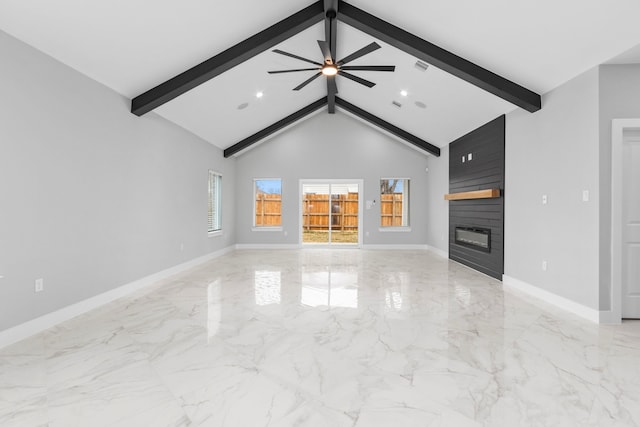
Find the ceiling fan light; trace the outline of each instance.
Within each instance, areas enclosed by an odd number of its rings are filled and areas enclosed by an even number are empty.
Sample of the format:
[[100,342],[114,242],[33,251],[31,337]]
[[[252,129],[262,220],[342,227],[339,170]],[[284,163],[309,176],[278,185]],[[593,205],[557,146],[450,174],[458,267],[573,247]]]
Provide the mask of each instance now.
[[322,68],[322,74],[326,76],[335,76],[338,72],[338,68],[332,65],[327,65]]

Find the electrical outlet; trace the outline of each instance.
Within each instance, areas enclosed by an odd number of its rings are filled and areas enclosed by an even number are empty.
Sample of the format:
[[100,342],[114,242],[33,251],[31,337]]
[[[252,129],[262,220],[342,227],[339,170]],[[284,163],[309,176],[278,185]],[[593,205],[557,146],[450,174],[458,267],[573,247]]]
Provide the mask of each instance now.
[[542,261],[542,269],[543,271],[547,271],[547,261]]
[[180,246],[180,250],[181,252],[184,251],[184,243],[181,243]]
[[34,290],[36,293],[41,292],[44,290],[44,282],[42,278],[38,279],[36,279],[35,282]]
[[284,235],[285,237],[288,236],[288,232],[286,231],[284,231]]

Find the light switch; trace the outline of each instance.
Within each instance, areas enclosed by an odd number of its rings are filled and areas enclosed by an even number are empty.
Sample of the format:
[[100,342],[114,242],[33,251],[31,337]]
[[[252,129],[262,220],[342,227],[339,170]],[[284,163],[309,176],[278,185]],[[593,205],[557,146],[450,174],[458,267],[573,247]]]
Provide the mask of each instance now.
[[548,203],[548,198],[546,194],[545,194],[543,195],[542,196],[542,204],[545,205]]
[[471,153],[469,153],[467,157],[470,162],[473,158],[473,154]]
[[588,202],[589,200],[589,190],[583,190],[582,195],[582,201],[584,202]]
[[465,163],[466,159],[466,156],[463,155],[462,158],[462,163]]

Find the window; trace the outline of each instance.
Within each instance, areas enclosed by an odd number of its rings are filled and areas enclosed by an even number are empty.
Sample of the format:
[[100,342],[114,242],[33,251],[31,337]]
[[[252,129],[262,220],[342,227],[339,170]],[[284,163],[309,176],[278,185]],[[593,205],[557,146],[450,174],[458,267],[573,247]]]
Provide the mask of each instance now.
[[380,224],[381,228],[398,227],[409,227],[409,179],[401,178],[380,179],[380,206],[381,220]]
[[221,230],[221,216],[222,210],[221,206],[222,202],[221,191],[221,186],[222,176],[216,172],[209,170],[208,189],[208,232],[213,233]]
[[281,179],[254,179],[254,227],[259,228],[280,228],[282,224],[282,190]]

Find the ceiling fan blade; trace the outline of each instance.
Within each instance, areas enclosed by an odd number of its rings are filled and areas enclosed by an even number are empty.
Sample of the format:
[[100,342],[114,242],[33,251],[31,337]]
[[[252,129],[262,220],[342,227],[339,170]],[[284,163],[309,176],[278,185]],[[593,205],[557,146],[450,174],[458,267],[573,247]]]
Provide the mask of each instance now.
[[365,71],[382,71],[391,72],[395,71],[395,66],[359,66],[355,65],[357,66],[342,66],[341,68],[342,70]]
[[320,66],[324,65],[323,64],[304,58],[294,54],[290,53],[277,49],[276,49],[272,52],[277,53],[286,56],[310,63]]
[[351,74],[341,70],[337,72],[339,73],[338,74],[342,76],[352,80],[366,86],[370,88],[376,85],[375,84],[375,83]]
[[269,74],[290,73],[292,72],[309,71],[316,71],[318,70],[317,66],[316,68],[295,69],[287,70],[282,70],[268,71]]
[[317,40],[318,44],[323,55],[325,59],[325,64],[333,64],[333,60],[329,44],[325,41]]
[[373,42],[366,46],[351,54],[339,61],[338,61],[337,65],[342,65],[352,61],[374,51],[382,47],[375,42]]
[[335,76],[327,76],[327,87],[329,96],[335,96],[338,92]]
[[295,91],[297,91],[301,89],[310,83],[322,74],[320,71],[313,76],[302,83],[293,89]]

